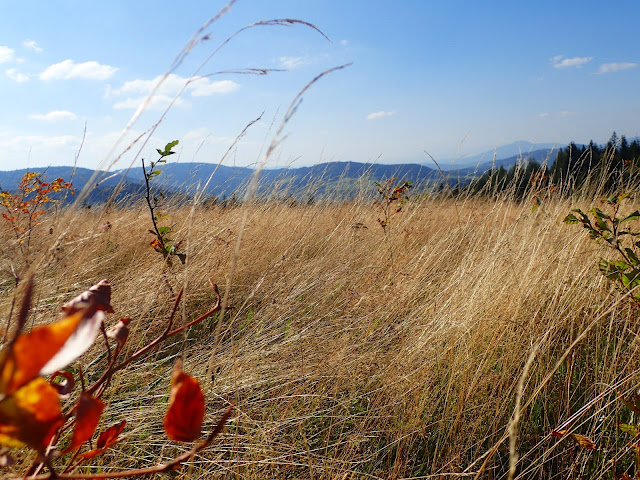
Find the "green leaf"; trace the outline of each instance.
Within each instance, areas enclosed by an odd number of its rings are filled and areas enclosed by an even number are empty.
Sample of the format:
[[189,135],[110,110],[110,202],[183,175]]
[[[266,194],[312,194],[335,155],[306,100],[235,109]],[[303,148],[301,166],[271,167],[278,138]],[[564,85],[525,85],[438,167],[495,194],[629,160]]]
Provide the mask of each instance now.
[[634,437],[638,437],[638,432],[637,428],[631,425],[625,424],[618,424],[618,428],[623,432],[628,434]]
[[610,280],[616,281],[620,281],[621,271],[616,267],[614,263],[603,259],[599,263],[599,270],[604,276]]
[[624,223],[624,222],[636,220],[640,219],[640,211],[637,210],[635,211],[626,217],[621,220],[620,219],[620,223]]
[[158,227],[158,232],[163,236],[169,234],[171,231],[171,227],[165,226],[163,227]]
[[602,219],[598,217],[597,217],[595,221],[596,226],[599,230],[604,231],[611,231],[606,222]]
[[158,152],[162,157],[171,155],[175,153],[176,152],[171,151],[173,147],[175,147],[179,142],[178,140],[174,140],[176,141],[169,142],[165,147],[164,151],[159,151],[161,150],[157,149]]
[[621,279],[622,282],[625,287],[630,290],[634,288],[638,285],[640,285],[640,270],[636,269],[632,269],[630,273],[622,274]]
[[614,264],[615,268],[621,271],[627,270],[630,266],[627,262],[623,261],[615,261]]
[[611,221],[611,217],[603,212],[598,208],[594,208],[589,211],[592,212],[596,218],[604,220],[608,220]]
[[640,260],[635,253],[631,248],[625,248],[627,255],[634,266],[636,266],[640,264]]
[[574,214],[570,214],[566,216],[563,222],[566,224],[576,224],[580,223],[580,221]]
[[156,175],[156,176],[161,174],[163,172],[159,170],[154,170],[156,171],[152,171],[150,175]]

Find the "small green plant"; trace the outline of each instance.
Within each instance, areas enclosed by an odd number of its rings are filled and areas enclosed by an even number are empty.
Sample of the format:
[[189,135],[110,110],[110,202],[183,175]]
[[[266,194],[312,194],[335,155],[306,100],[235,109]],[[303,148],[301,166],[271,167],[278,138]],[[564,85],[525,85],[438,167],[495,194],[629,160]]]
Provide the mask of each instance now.
[[26,172],[22,177],[17,189],[17,193],[12,193],[0,189],[0,205],[3,209],[2,218],[9,223],[14,234],[19,248],[25,263],[29,264],[31,238],[33,230],[40,224],[39,218],[46,213],[47,206],[58,204],[58,199],[52,198],[51,194],[66,190],[73,194],[72,182],[67,182],[60,177],[48,183],[45,174],[34,172]]
[[153,226],[153,230],[148,231],[156,237],[150,243],[151,247],[158,252],[162,254],[167,264],[171,265],[173,256],[178,257],[180,261],[184,264],[186,259],[186,254],[179,252],[181,242],[177,241],[169,237],[174,233],[171,225],[160,225],[160,222],[168,219],[170,215],[159,212],[161,205],[158,195],[152,194],[151,189],[151,180],[158,176],[163,172],[157,168],[159,164],[166,163],[166,157],[176,153],[172,150],[180,141],[176,140],[169,143],[165,146],[164,150],[156,149],[160,156],[158,160],[150,162],[149,169],[146,168],[144,158],[142,160],[142,164],[146,189],[146,200],[151,217]]
[[[640,233],[631,229],[632,222],[640,219],[640,211],[636,210],[625,216],[618,216],[623,202],[633,198],[630,192],[617,195],[613,195],[602,202],[611,213],[607,213],[596,207],[585,213],[579,209],[575,209],[563,220],[567,224],[581,224],[587,230],[590,237],[608,247],[616,253],[617,257],[612,260],[600,259],[598,267],[601,273],[608,279],[612,281],[624,292],[630,292],[632,300],[640,304],[640,290],[636,289],[640,282]],[[587,214],[591,214],[592,218]]]
[[382,217],[377,220],[386,235],[389,224],[392,215],[399,213],[402,209],[404,204],[409,200],[408,193],[409,189],[412,188],[412,183],[408,181],[403,181],[396,184],[397,177],[393,177],[383,182],[375,182],[378,196],[374,203],[382,209]]
[[[565,224],[581,224],[588,233],[590,238],[604,245],[614,252],[616,257],[610,260],[601,258],[598,263],[599,270],[607,279],[613,282],[623,293],[629,294],[630,301],[640,306],[640,289],[635,288],[640,285],[640,232],[632,230],[631,225],[640,218],[640,211],[636,210],[626,215],[620,215],[623,202],[634,198],[631,192],[612,195],[602,202],[608,213],[595,206],[586,213],[579,209],[575,209],[563,219]],[[614,471],[615,478],[631,480],[640,478],[640,441],[639,426],[630,423],[618,423],[618,430],[632,437],[627,450],[632,453],[634,476],[630,476],[626,473],[619,473]],[[619,398],[636,422],[640,414],[640,396],[636,395],[631,399]],[[585,448],[594,449],[596,445],[587,438],[580,436],[575,440]],[[580,442],[583,438],[591,443],[587,446]],[[564,432],[553,432],[557,436]]]

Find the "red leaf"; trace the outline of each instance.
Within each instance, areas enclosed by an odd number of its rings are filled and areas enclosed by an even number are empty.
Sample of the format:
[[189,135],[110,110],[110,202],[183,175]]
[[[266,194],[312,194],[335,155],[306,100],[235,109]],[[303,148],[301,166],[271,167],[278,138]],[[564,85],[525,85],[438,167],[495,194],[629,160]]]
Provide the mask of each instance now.
[[113,425],[101,433],[97,441],[97,449],[86,452],[81,455],[82,458],[89,459],[99,455],[112,446],[118,441],[118,437],[126,425],[126,420],[123,420],[117,424]]
[[121,422],[110,427],[106,430],[102,432],[97,441],[97,447],[103,449],[108,448],[116,443],[118,437],[125,427],[126,425],[126,420],[122,420]]
[[205,413],[205,399],[198,381],[182,372],[182,360],[178,359],[175,364],[172,377],[168,411],[164,419],[164,428],[168,437],[173,440],[187,442],[195,440],[200,437]]
[[90,394],[82,393],[76,407],[76,422],[74,431],[70,445],[64,452],[68,452],[77,448],[92,437],[98,424],[105,405],[100,399],[92,397]]

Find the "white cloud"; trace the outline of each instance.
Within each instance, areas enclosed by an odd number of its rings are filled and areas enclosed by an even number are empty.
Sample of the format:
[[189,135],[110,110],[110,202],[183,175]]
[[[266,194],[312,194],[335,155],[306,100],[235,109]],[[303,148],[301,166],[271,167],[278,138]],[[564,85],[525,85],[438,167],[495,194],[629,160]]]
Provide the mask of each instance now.
[[309,57],[302,56],[296,57],[282,56],[278,59],[282,68],[284,68],[288,70],[292,70],[301,67],[310,63]]
[[547,112],[541,112],[543,113],[539,113],[537,116],[541,118],[544,118],[549,116],[549,113]]
[[15,68],[11,68],[6,70],[5,73],[7,77],[14,81],[19,83],[23,83],[29,81],[30,79],[29,75],[19,72]]
[[638,67],[639,63],[625,62],[615,62],[613,63],[601,64],[597,73],[601,74],[620,71]]
[[[166,108],[170,103],[183,89],[193,97],[210,96],[216,94],[225,94],[230,93],[238,89],[241,85],[231,80],[212,81],[205,77],[196,77],[190,79],[174,74],[170,74],[161,82],[165,76],[159,76],[151,80],[137,79],[125,82],[119,89],[108,86],[103,97],[107,98],[125,96],[129,97],[114,104],[114,109],[129,109],[139,108],[150,93],[158,86],[154,96],[147,108],[154,109]],[[188,106],[188,102],[178,98],[174,104],[180,106]]]
[[373,120],[382,118],[395,115],[396,111],[377,111],[379,112],[374,112],[369,114],[366,116],[366,120]]
[[28,148],[32,147],[36,148],[40,147],[49,148],[71,145],[77,145],[81,142],[79,138],[71,135],[57,136],[40,136],[33,135],[29,136],[17,136],[5,141],[0,141],[0,147],[13,148],[17,147],[24,148]]
[[1,46],[0,44],[0,63],[5,63],[10,61],[13,59],[14,51],[14,50],[6,46]]
[[39,76],[41,80],[48,81],[58,79],[65,79],[80,78],[98,80],[105,80],[111,77],[118,69],[112,66],[99,64],[98,62],[92,61],[81,63],[76,63],[72,60],[68,59],[56,64],[51,65],[44,70]]
[[591,61],[594,57],[580,57],[566,58],[562,55],[556,55],[550,60],[555,68],[562,68],[575,67],[579,68],[583,65]]
[[343,40],[340,41],[340,44],[343,46],[348,46],[349,41],[348,43],[348,41],[343,39]]
[[213,82],[206,78],[202,77],[199,79],[191,83],[187,89],[191,91],[191,95],[195,97],[202,96],[209,96],[215,94],[224,94],[236,91],[240,85],[232,80],[225,80]]
[[[112,107],[116,110],[133,109],[138,109],[142,108],[147,97],[146,95],[141,97],[129,98],[115,103]],[[155,95],[145,108],[149,110],[162,110],[167,108],[176,97],[166,95]],[[179,97],[174,101],[174,106],[187,106],[190,104]]]
[[73,120],[77,119],[77,115],[72,112],[65,110],[55,110],[45,114],[31,114],[27,117],[34,120],[48,121],[55,122],[53,121],[68,120]]
[[176,96],[183,88],[194,96],[208,96],[217,93],[229,93],[238,89],[240,85],[230,80],[212,81],[205,77],[195,77],[191,79],[174,74],[168,74],[165,79],[162,75],[150,80],[137,79],[125,82],[120,88],[115,89],[108,87],[105,93],[105,98],[123,95],[149,95],[158,84],[157,95]]
[[570,111],[564,110],[560,112],[559,111],[559,116],[562,117],[568,117],[574,115],[575,115],[576,112],[574,112]]
[[23,42],[23,47],[27,49],[38,53],[43,51],[43,49],[42,48],[38,46],[37,42],[33,40],[28,39]]

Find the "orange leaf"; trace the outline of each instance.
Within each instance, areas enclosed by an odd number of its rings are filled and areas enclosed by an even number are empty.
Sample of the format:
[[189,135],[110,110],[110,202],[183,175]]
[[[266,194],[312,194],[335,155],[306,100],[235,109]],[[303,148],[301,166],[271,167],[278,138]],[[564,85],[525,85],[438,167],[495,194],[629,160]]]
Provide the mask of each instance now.
[[82,458],[89,459],[94,457],[102,453],[107,449],[116,443],[117,443],[118,437],[123,430],[126,424],[126,420],[123,420],[117,424],[113,425],[101,433],[97,441],[97,448],[93,450],[86,452],[81,455]]
[[197,380],[183,373],[182,368],[182,360],[178,359],[175,364],[172,377],[168,411],[164,419],[164,428],[167,435],[171,440],[188,442],[195,440],[200,437],[205,413],[205,399]]
[[79,312],[52,324],[35,328],[29,333],[19,335],[13,345],[0,352],[0,393],[9,395],[39,375],[41,370],[62,347],[84,318],[83,312]]
[[99,422],[101,414],[105,407],[105,405],[100,399],[92,397],[90,394],[82,393],[76,407],[76,423],[71,443],[65,452],[71,451],[77,448],[92,437]]
[[582,448],[590,450],[595,450],[596,446],[596,444],[589,438],[580,434],[572,433],[571,435],[572,437]]
[[18,447],[27,445],[43,453],[55,432],[64,422],[60,407],[59,396],[55,388],[42,378],[36,378],[0,402],[0,443],[13,447]]
[[19,335],[16,340],[0,353],[0,394],[9,395],[39,375],[50,374],[65,367],[88,349],[95,339],[106,312],[114,311],[109,303],[111,291],[108,282],[102,281],[62,307],[66,315],[63,319],[52,324],[38,327],[26,334]]

